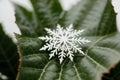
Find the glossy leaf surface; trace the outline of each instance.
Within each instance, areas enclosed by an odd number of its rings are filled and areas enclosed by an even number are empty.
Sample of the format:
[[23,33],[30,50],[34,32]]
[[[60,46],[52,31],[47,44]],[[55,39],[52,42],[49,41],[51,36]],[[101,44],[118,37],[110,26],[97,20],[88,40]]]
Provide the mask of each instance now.
[[[66,12],[63,16],[59,18],[61,11],[60,5],[56,5],[59,3],[57,0],[31,0],[32,6],[33,4],[34,11],[33,11],[29,13],[33,13],[37,16],[34,18],[38,26],[37,28],[33,24],[31,27],[32,29],[28,28],[31,26],[22,24],[17,18],[16,22],[21,24],[17,24],[22,27],[24,28],[20,29],[23,35],[19,35],[17,34],[16,36],[18,40],[19,52],[20,55],[21,53],[21,58],[22,60],[20,64],[20,71],[18,74],[17,79],[20,80],[97,80],[101,79],[101,77],[102,73],[106,72],[114,65],[119,61],[120,61],[120,33],[117,32],[116,27],[116,15],[111,4],[110,0],[82,0],[75,6],[70,10]],[[57,23],[58,23],[64,27],[65,27],[70,24],[73,24],[75,29],[85,29],[85,33],[81,36],[84,37],[91,41],[92,42],[88,44],[83,46],[83,50],[87,55],[82,57],[79,53],[75,53],[74,60],[72,63],[67,57],[65,60],[62,64],[60,64],[58,58],[56,57],[49,60],[49,52],[45,51],[39,51],[39,50],[44,44],[44,42],[39,40],[38,37],[46,34],[44,28],[48,27],[52,29],[55,29],[55,27]],[[16,5],[19,9],[16,8],[16,18],[21,15],[22,16],[18,18],[24,19],[21,17],[28,17],[28,19],[22,21],[26,23],[28,21],[28,24],[32,24],[29,20],[33,20],[31,16],[26,15],[25,12],[29,12],[25,9],[21,9],[20,6]],[[54,14],[57,14],[57,17],[54,16]],[[57,7],[52,7],[52,6],[56,6]],[[53,10],[53,14],[51,13]],[[26,27],[28,27],[27,31]]]

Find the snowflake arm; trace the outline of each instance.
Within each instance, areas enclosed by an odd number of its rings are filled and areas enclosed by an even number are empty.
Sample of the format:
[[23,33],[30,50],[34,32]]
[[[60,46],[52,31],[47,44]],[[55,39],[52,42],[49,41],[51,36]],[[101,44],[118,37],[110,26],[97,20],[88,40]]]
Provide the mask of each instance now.
[[46,28],[45,29],[49,35],[54,36],[58,36],[58,33],[57,35],[55,30],[51,31],[53,30]]

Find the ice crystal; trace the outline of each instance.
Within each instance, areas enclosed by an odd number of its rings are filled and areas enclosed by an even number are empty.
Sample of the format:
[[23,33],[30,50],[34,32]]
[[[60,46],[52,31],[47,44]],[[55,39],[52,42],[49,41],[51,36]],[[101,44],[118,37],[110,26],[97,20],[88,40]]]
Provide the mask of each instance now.
[[51,52],[49,55],[50,56],[49,59],[50,59],[56,55],[58,55],[58,57],[60,61],[60,63],[62,63],[65,57],[69,57],[72,62],[73,60],[73,58],[74,54],[72,53],[76,53],[78,52],[82,54],[83,55],[85,55],[84,51],[83,53],[81,46],[80,48],[80,45],[85,44],[90,42],[90,41],[85,39],[85,38],[80,37],[80,36],[84,30],[74,30],[73,27],[72,23],[69,27],[64,28],[66,29],[63,28],[58,24],[56,29],[54,30],[53,30],[46,28],[45,29],[49,35],[50,36],[40,37],[39,38],[39,39],[43,40],[47,43],[39,50],[47,50]]

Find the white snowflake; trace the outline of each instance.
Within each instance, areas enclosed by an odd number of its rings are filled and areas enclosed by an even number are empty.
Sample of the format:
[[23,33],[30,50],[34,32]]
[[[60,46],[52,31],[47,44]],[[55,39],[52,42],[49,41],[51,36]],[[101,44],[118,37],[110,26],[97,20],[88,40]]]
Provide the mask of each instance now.
[[48,55],[50,56],[49,59],[50,59],[56,55],[58,55],[58,57],[60,61],[60,63],[62,63],[65,57],[69,57],[72,62],[73,60],[73,58],[74,54],[72,53],[76,53],[78,52],[84,55],[86,54],[83,52],[81,47],[80,46],[80,45],[85,44],[90,42],[90,41],[85,39],[85,38],[80,37],[81,33],[85,31],[83,30],[74,30],[73,27],[72,23],[69,27],[65,28],[67,29],[62,28],[58,23],[56,30],[53,30],[46,28],[45,29],[49,35],[50,36],[40,37],[39,38],[39,39],[44,40],[46,43],[47,44],[43,46],[40,50],[47,50],[52,52]]

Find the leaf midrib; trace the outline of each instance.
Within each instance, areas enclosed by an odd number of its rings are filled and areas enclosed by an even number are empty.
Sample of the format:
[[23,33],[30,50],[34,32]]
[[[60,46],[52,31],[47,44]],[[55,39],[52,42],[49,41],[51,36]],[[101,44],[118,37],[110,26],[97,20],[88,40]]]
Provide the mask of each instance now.
[[63,69],[63,68],[65,64],[66,59],[61,66],[59,74],[58,80],[61,80]]
[[53,60],[48,61],[48,62],[44,67],[42,70],[42,74],[41,72],[39,79],[38,77],[38,80],[41,80],[48,66],[51,62]]
[[83,79],[80,77],[80,73],[79,73],[75,64],[73,66],[77,75],[78,79],[81,80]]

